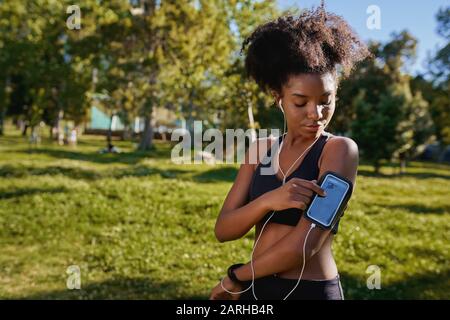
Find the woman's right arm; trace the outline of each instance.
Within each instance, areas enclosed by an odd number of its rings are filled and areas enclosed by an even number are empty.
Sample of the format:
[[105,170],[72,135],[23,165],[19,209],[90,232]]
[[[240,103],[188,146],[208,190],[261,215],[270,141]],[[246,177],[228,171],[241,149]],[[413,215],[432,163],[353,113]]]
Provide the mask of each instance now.
[[245,235],[269,210],[263,196],[259,197],[251,202],[246,203],[253,174],[257,164],[251,162],[250,159],[256,159],[259,163],[258,154],[258,148],[262,148],[266,150],[270,145],[269,139],[260,139],[252,144],[246,154],[243,162],[241,165],[234,183],[229,192],[224,202],[215,226],[215,234],[217,239],[222,242],[238,239]]
[[[267,212],[274,210],[283,210],[289,208],[296,208],[304,210],[309,203],[314,193],[318,193],[323,196],[325,192],[313,181],[308,181],[296,178],[293,178],[284,185],[262,195],[249,203],[246,203],[251,181],[256,165],[251,163],[249,159],[257,158],[253,152],[257,154],[265,154],[265,152],[270,146],[270,139],[265,140],[259,140],[252,145],[246,155],[244,162],[242,163],[235,181],[224,202],[215,226],[215,234],[217,239],[221,242],[229,241],[238,239],[245,235],[250,229],[262,219]],[[257,150],[262,144],[263,149],[262,153]]]

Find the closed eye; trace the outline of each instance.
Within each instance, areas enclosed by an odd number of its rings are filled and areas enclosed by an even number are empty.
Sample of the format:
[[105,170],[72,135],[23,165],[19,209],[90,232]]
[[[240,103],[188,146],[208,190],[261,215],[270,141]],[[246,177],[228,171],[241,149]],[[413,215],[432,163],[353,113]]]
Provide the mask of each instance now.
[[[331,105],[332,101],[333,100],[329,100],[328,102],[320,104],[326,106],[327,106]],[[295,106],[299,108],[304,107],[305,107],[307,103],[303,103],[305,104],[302,104],[298,105],[300,104],[295,104]]]

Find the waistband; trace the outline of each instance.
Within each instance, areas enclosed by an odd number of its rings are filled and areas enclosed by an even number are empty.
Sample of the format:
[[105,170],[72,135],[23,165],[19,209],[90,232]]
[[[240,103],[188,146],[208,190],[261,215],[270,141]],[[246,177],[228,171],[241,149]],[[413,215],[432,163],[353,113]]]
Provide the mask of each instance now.
[[[335,284],[339,283],[340,279],[340,275],[338,273],[335,278],[329,279],[320,279],[316,280],[312,279],[303,279],[303,277],[300,281],[300,283],[322,284]],[[286,278],[280,277],[276,274],[275,274],[268,276],[264,278],[276,279],[277,281],[284,282],[290,282],[295,283],[298,281],[298,277],[297,279]]]

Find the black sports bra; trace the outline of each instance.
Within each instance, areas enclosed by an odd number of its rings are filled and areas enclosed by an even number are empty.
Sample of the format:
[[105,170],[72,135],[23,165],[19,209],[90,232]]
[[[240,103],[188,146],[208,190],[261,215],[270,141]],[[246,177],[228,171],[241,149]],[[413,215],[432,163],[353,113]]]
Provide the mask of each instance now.
[[[295,177],[306,180],[318,180],[319,172],[318,162],[323,149],[326,143],[332,136],[331,134],[325,132],[319,138],[303,158],[299,167],[295,170],[286,178],[286,182]],[[269,168],[272,161],[268,161],[276,143],[273,143],[271,147],[268,151],[264,160],[259,163],[253,175],[248,196],[249,201],[252,201],[265,193],[273,190],[281,186],[283,182],[274,174],[261,175],[261,168]],[[278,223],[293,226],[297,225],[303,212],[303,210],[296,208],[291,208],[279,211],[276,211],[268,223]],[[332,229],[332,233],[336,234],[338,230],[339,220]],[[262,220],[262,224],[269,218],[272,212],[268,212]],[[279,136],[279,146],[284,136]]]

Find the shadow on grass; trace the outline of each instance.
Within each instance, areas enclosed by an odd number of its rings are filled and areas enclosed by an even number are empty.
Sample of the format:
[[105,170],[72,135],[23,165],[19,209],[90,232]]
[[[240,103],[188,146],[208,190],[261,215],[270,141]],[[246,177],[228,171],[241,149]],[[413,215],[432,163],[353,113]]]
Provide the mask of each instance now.
[[102,154],[98,152],[82,152],[67,150],[47,148],[38,148],[34,149],[26,149],[21,151],[28,154],[41,154],[60,159],[66,159],[84,161],[102,164],[120,163],[127,164],[136,164],[143,159],[148,158],[167,158],[170,156],[165,149],[159,150],[160,149],[155,149],[148,151],[140,151],[116,153],[112,153]]
[[418,173],[408,172],[400,174],[390,174],[376,173],[373,171],[363,169],[359,169],[358,171],[358,175],[360,176],[369,177],[381,178],[390,179],[395,178],[410,177],[420,179],[429,179],[433,178],[450,179],[450,175],[444,175],[428,172],[416,172]]
[[141,177],[153,175],[157,175],[167,179],[181,179],[188,175],[187,180],[191,179],[196,182],[202,183],[219,182],[223,181],[228,182],[233,182],[237,176],[238,169],[231,167],[222,167],[216,168],[189,176],[195,170],[183,169],[169,169],[165,170],[154,167],[144,166],[139,165],[123,170],[119,171],[114,174],[114,177],[118,178],[129,177]]
[[[207,300],[209,296],[203,295],[183,295],[180,291],[180,284],[175,282],[159,282],[146,278],[120,278],[117,279],[83,285],[81,290],[58,290],[38,293],[24,297],[24,299],[44,300],[63,299],[93,299],[97,300],[106,299],[122,299],[126,300],[141,299],[168,299]],[[349,300],[356,299],[360,300],[383,299],[395,300],[408,299],[424,299],[428,298],[443,299],[448,299],[450,290],[448,280],[450,273],[449,271],[439,274],[428,273],[412,276],[400,281],[385,285],[381,279],[381,289],[368,289],[366,283],[367,279],[366,276],[359,278],[353,276],[345,273],[341,273],[341,281],[345,299]]]
[[193,171],[189,170],[171,169],[165,170],[154,167],[152,167],[141,165],[137,165],[123,170],[119,170],[112,175],[116,178],[131,177],[143,177],[155,175],[159,175],[163,178],[169,179],[180,178],[184,175]]
[[231,167],[223,167],[219,168],[215,168],[198,174],[194,176],[194,181],[201,182],[218,182],[223,181],[228,182],[232,182],[235,180],[238,170],[237,168]]
[[44,292],[40,292],[23,298],[29,300],[56,300],[83,299],[102,300],[106,299],[121,300],[152,299],[176,299],[199,300],[207,299],[207,297],[198,295],[188,296],[180,294],[180,284],[175,282],[164,282],[154,281],[148,278],[116,278],[108,281],[92,283],[85,285],[81,284],[81,290],[60,290]]
[[405,210],[413,213],[422,214],[443,214],[450,213],[450,205],[442,205],[439,207],[431,207],[421,204],[384,204],[382,206],[385,208],[387,208]]
[[185,177],[200,183],[226,181],[233,182],[237,174],[237,169],[232,167],[218,168],[199,173],[191,177],[186,177],[194,171],[189,169],[161,169],[155,166],[137,165],[130,166],[124,169],[104,170],[98,171],[85,169],[77,167],[51,166],[42,167],[24,166],[5,165],[0,167],[0,178],[6,178],[11,177],[18,178],[30,176],[53,175],[63,175],[69,178],[85,180],[94,180],[104,178],[116,178],[118,179],[128,177],[146,177],[158,175],[165,179],[181,179]]
[[[450,284],[448,280],[450,276],[450,271],[448,271],[441,273],[428,273],[411,276],[399,281],[385,285],[383,282],[383,273],[381,273],[381,289],[368,289],[366,284],[367,278],[363,278],[359,279],[350,275],[341,273],[341,281],[344,292],[345,299],[387,299],[391,300],[412,299],[450,299]],[[371,276],[367,273],[367,277]]]
[[63,193],[67,191],[65,188],[57,187],[59,188],[22,188],[11,191],[1,191],[0,189],[0,200],[3,199],[10,199],[25,196],[37,194],[48,193],[54,194],[59,193]]
[[62,175],[72,179],[87,180],[95,180],[103,178],[116,178],[118,179],[128,177],[145,177],[158,175],[166,179],[180,178],[183,176],[193,171],[189,170],[185,170],[173,169],[165,170],[153,167],[142,165],[137,165],[124,169],[105,170],[99,171],[68,167],[56,166],[39,167],[27,166],[18,166],[6,165],[4,166],[0,166],[0,176],[5,178],[10,177],[18,178],[30,176],[53,175]]
[[6,165],[0,167],[0,177],[14,177],[16,178],[30,176],[53,175],[63,175],[74,179],[78,179],[93,180],[102,177],[97,172],[90,170],[83,169],[79,168],[74,168],[58,166],[35,167],[29,166],[18,166]]

